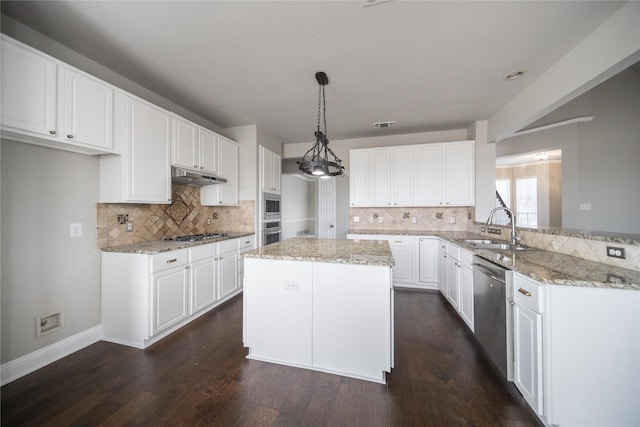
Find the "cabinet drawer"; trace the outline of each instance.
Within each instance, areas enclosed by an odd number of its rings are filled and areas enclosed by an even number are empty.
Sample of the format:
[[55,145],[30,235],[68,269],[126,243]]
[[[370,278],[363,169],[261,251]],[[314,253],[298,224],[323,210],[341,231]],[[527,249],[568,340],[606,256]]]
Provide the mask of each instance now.
[[192,262],[203,259],[213,257],[217,254],[217,243],[208,244],[195,246],[188,249],[189,253],[189,261]]
[[417,246],[417,238],[413,236],[402,236],[386,235],[382,235],[381,238],[388,241],[390,245],[395,246]]
[[460,263],[464,266],[468,268],[472,268],[473,258],[473,253],[463,249],[459,249],[460,258],[459,259]]
[[244,237],[238,239],[238,250],[242,251],[244,250],[251,249],[254,247],[255,243],[255,235],[253,235]]
[[516,274],[514,284],[514,299],[517,304],[523,304],[538,313],[542,313],[544,305],[544,296],[543,289],[544,285],[538,283],[532,280],[518,274]]
[[460,248],[456,245],[451,243],[447,243],[447,252],[448,256],[456,260],[460,260]]
[[187,251],[185,248],[184,250],[165,252],[158,254],[149,256],[149,272],[153,273],[171,268],[182,265],[186,265],[188,260]]
[[221,254],[232,251],[237,251],[238,249],[238,239],[232,239],[223,241],[217,243],[218,245],[218,254]]

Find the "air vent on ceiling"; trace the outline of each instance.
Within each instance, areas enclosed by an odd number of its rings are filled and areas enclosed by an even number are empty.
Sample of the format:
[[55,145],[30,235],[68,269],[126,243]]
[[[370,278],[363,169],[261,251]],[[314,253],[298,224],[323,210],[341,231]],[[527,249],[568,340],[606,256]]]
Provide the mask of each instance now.
[[395,125],[395,121],[388,121],[384,122],[381,122],[373,123],[374,128],[387,128],[391,127]]
[[363,7],[366,7],[375,5],[387,2],[392,0],[364,0],[363,5]]

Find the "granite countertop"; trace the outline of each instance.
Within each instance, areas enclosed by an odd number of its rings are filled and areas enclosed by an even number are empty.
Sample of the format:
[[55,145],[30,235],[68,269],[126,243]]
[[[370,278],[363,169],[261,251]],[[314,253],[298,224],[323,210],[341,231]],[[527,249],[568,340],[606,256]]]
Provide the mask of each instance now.
[[150,255],[170,251],[179,250],[201,245],[215,243],[227,240],[234,239],[255,234],[252,232],[229,232],[226,236],[214,239],[190,242],[184,241],[166,240],[162,240],[115,246],[102,248],[101,251],[106,252],[128,253],[135,254],[146,254]]
[[243,253],[244,258],[255,258],[281,260],[336,263],[381,266],[391,266],[395,265],[388,241],[367,241],[303,238],[292,238],[262,247]]
[[350,230],[348,234],[395,235],[434,236],[447,240],[481,257],[545,284],[557,285],[640,290],[640,272],[633,270],[617,267],[580,258],[541,249],[528,251],[494,250],[478,249],[463,242],[464,239],[484,239],[488,237],[477,234],[466,232],[383,230]]

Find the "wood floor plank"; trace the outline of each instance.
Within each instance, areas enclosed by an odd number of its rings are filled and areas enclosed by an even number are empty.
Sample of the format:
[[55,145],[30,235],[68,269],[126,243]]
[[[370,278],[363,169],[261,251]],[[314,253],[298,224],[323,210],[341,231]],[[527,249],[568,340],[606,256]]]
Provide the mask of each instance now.
[[397,290],[395,298],[395,367],[384,385],[329,374],[246,359],[247,349],[242,346],[242,296],[236,297],[147,349],[141,350],[105,342],[99,342],[1,388],[1,426],[125,426],[129,425],[168,426],[275,426],[279,427],[322,426],[376,427],[405,426],[537,426],[541,425],[511,384],[501,378],[486,360],[469,330],[439,293],[404,290]]

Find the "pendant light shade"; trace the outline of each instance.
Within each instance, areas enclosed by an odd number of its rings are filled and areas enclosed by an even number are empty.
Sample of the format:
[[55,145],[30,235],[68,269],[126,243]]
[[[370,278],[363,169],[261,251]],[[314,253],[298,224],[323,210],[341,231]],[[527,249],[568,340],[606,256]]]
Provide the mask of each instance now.
[[[317,72],[315,76],[319,85],[318,106],[318,116],[317,129],[314,133],[316,140],[315,144],[309,149],[298,163],[299,169],[302,173],[316,177],[325,178],[329,178],[332,176],[341,176],[344,172],[344,168],[338,158],[328,146],[329,142],[327,136],[326,113],[326,105],[324,88],[328,83],[328,76],[323,72]],[[320,131],[321,111],[324,125],[324,132]]]

